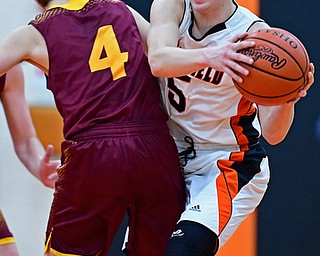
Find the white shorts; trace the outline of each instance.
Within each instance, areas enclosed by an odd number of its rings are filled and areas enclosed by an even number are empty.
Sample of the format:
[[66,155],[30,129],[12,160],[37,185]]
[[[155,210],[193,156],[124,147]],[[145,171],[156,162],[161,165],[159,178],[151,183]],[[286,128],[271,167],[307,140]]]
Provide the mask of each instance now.
[[201,151],[197,151],[197,158],[188,161],[184,169],[188,196],[186,208],[179,221],[185,220],[194,221],[202,224],[212,230],[218,235],[220,247],[224,245],[247,216],[254,211],[261,201],[266,191],[269,180],[269,170],[268,159],[259,144],[256,148],[247,152],[233,152],[229,150],[220,150],[215,152]]

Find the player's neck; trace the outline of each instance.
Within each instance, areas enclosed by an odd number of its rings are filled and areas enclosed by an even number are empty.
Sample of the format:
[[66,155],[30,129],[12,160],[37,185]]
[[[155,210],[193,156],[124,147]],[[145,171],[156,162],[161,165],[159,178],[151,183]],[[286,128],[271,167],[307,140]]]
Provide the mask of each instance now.
[[193,30],[193,35],[199,38],[203,36],[209,29],[220,23],[224,22],[232,15],[236,8],[236,5],[232,2],[234,1],[225,1],[228,2],[222,5],[218,6],[213,6],[206,10],[204,10],[193,8],[194,19]]
[[70,2],[70,0],[54,0],[50,1],[46,7],[46,9],[50,9],[51,6],[60,5],[64,5]]

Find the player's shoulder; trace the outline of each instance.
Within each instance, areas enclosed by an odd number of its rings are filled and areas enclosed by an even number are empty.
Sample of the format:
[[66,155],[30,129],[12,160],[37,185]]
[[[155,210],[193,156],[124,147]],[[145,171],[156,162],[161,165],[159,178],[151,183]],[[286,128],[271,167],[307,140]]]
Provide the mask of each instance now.
[[236,3],[236,9],[232,17],[233,19],[244,20],[262,20],[260,21],[264,20],[252,11],[244,6],[240,5]]
[[257,22],[253,24],[248,31],[248,32],[252,32],[256,31],[260,29],[267,29],[271,27],[265,22]]
[[262,18],[255,14],[250,10],[245,7],[238,5],[235,11],[228,21],[226,22],[228,27],[232,30],[237,31],[240,33],[246,31],[256,23],[264,23],[264,21]]

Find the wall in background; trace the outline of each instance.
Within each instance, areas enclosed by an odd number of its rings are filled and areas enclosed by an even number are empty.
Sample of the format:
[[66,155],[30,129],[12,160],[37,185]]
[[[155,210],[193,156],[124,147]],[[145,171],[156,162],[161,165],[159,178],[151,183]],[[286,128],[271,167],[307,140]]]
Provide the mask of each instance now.
[[[320,195],[319,191],[320,185],[320,142],[319,137],[320,129],[319,125],[320,107],[320,87],[316,67],[315,83],[309,92],[307,98],[301,100],[296,106],[296,113],[294,123],[285,141],[274,147],[266,145],[271,160],[271,180],[269,189],[259,211],[259,256],[282,255],[315,256],[320,254],[320,249],[318,245],[320,234]],[[319,68],[320,44],[320,35],[319,31],[320,21],[319,11],[320,7],[320,2],[311,0],[293,0],[289,1],[281,0],[261,0],[261,16],[272,26],[284,28],[296,35],[304,44],[309,52],[311,61]]]

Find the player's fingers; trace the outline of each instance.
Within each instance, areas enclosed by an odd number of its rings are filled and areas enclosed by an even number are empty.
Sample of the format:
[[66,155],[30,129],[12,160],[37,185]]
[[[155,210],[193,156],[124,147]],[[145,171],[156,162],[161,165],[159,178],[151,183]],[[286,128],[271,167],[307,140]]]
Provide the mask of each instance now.
[[306,91],[309,90],[309,89],[314,82],[314,73],[310,70],[308,73],[308,80],[306,85],[303,89]]
[[250,40],[246,40],[244,41],[239,42],[235,44],[234,45],[235,51],[239,51],[245,49],[254,47],[255,43],[254,41]]
[[48,145],[46,149],[45,155],[43,159],[44,162],[47,163],[49,162],[51,157],[53,153],[54,148],[53,145]]
[[307,96],[307,89],[303,89],[301,90],[300,90],[296,97],[293,99],[288,101],[287,103],[291,104],[295,104],[302,98]]
[[246,33],[242,33],[237,35],[231,39],[231,42],[236,43],[234,42],[238,42],[245,38],[248,34],[247,31]]
[[315,67],[313,63],[310,63],[309,68],[308,76],[308,80],[306,86],[305,85],[304,90],[306,90],[307,91],[311,86],[314,82],[314,79]]
[[241,64],[243,63],[252,64],[252,58],[251,61],[241,57],[239,58],[237,58],[236,61],[229,61],[228,66],[233,72],[247,76],[249,73],[248,69],[247,69],[242,65]]
[[309,71],[311,71],[314,75],[315,71],[315,67],[313,63],[310,63],[309,67]]
[[299,95],[298,93],[299,98],[306,97],[307,93],[307,90],[302,89],[299,93]]
[[49,179],[45,181],[44,184],[46,187],[54,189],[55,187],[56,179],[50,179],[49,181]]
[[241,50],[249,48],[254,46],[254,42],[252,41],[246,41],[248,42],[243,42],[236,44],[235,49],[234,47],[234,52],[233,59],[236,61],[246,63],[250,65],[253,64],[253,60],[252,57],[246,55],[242,53],[241,54]]
[[48,180],[52,181],[56,181],[58,179],[58,175],[56,172],[51,174],[47,177],[48,179]]
[[226,68],[224,72],[228,75],[234,80],[239,83],[242,83],[243,81],[243,79],[236,73],[232,70],[232,69]]
[[240,63],[245,63],[249,65],[252,65],[254,61],[251,57],[245,55],[240,53],[235,53],[232,59],[237,62]]

